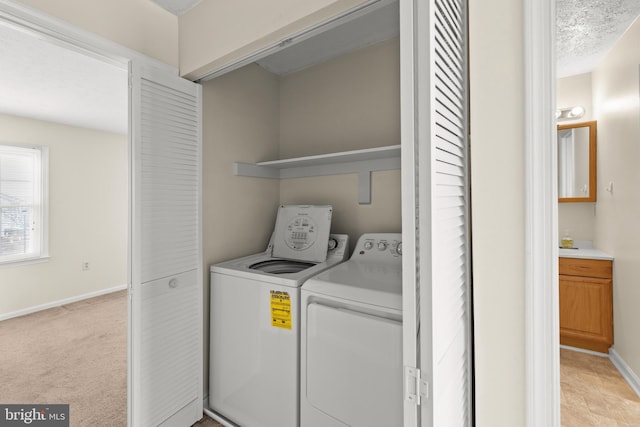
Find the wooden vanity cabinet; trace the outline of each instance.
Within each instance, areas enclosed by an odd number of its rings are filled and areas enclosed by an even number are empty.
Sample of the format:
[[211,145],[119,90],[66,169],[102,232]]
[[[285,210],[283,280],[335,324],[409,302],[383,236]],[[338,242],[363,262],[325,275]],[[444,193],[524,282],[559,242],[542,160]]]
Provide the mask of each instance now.
[[560,319],[560,343],[564,345],[581,348],[603,353],[607,353],[613,342],[612,260],[604,260],[565,258],[560,257],[559,262],[559,297]]

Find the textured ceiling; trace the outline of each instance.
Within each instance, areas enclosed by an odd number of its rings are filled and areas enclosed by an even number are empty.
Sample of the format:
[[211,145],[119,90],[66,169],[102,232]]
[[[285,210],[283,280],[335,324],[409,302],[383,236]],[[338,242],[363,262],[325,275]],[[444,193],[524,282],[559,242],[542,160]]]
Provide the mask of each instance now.
[[55,44],[31,34],[0,24],[0,112],[13,115],[124,134],[128,133],[128,74],[126,70]]
[[599,61],[603,59],[607,52],[640,14],[640,0],[557,0],[556,4],[557,24],[556,44],[557,52],[557,71],[558,77],[564,77],[589,72],[593,70]]

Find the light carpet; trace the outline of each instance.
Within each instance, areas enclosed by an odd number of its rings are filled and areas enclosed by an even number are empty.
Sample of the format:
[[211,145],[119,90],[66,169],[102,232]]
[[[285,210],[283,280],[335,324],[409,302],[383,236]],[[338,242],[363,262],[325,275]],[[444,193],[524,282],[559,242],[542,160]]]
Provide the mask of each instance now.
[[[114,293],[58,307],[0,322],[0,404],[70,404],[70,427],[125,427],[127,423],[127,290]],[[196,426],[222,426],[206,415]]]
[[0,404],[70,404],[70,426],[126,426],[127,386],[127,313],[126,290],[0,322]]

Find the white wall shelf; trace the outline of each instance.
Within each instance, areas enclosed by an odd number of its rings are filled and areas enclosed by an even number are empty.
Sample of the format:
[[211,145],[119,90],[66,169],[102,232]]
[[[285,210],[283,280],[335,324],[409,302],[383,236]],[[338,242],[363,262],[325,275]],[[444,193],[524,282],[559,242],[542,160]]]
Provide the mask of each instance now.
[[360,204],[371,204],[371,172],[396,169],[400,169],[400,145],[388,146],[368,149],[356,150],[295,158],[261,162],[253,164],[234,162],[234,174],[241,176],[281,179],[332,175],[357,173],[359,177],[358,199]]

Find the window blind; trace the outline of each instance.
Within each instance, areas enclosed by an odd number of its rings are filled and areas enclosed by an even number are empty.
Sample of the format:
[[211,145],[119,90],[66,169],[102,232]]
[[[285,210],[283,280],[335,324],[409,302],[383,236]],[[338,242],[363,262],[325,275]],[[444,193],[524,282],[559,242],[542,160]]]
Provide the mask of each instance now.
[[0,263],[39,257],[42,255],[43,207],[42,153],[41,148],[23,147],[7,145],[0,145]]

